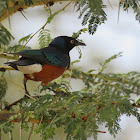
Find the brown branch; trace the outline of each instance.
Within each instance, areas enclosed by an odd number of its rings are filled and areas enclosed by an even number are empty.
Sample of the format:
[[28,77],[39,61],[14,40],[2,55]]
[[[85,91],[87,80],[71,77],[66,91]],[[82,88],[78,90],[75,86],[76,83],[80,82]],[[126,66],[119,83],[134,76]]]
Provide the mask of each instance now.
[[[9,2],[7,4],[8,9],[6,8],[3,9],[1,14],[0,17],[0,23],[2,21],[13,14],[17,12],[20,12],[20,9],[22,9],[22,11],[30,7],[38,6],[43,5],[45,5],[50,2],[50,1],[50,0],[42,0],[38,1],[34,0],[33,3],[34,4],[25,4],[25,2],[20,0],[20,1],[17,2],[16,0],[15,4],[12,0],[9,0]],[[54,3],[59,2],[65,1],[69,1],[71,0],[51,0],[52,3],[53,1]],[[72,0],[71,1],[75,1],[76,0]]]
[[112,4],[111,5],[110,0],[108,0],[108,2],[111,8],[113,9]]
[[117,24],[119,22],[120,10],[120,5],[121,1],[119,2],[118,11],[118,19]]
[[7,70],[15,70],[15,69],[9,66],[0,66],[0,71],[5,72]]
[[[10,111],[6,110],[2,110],[0,113],[0,121],[4,120],[7,121],[10,117],[14,115],[18,115],[18,117],[15,119],[11,121],[14,122],[20,122],[21,120],[20,116],[17,114],[21,113],[19,114],[22,114],[22,111],[21,110],[17,112]],[[42,116],[41,120],[37,120],[33,118],[29,118],[28,121],[29,122],[34,123],[38,123],[39,125],[42,121],[43,117]],[[87,117],[90,117],[91,113],[90,113],[86,115],[85,115],[82,117],[80,118],[84,121],[85,121],[89,118]],[[130,105],[133,107],[135,107],[140,108],[140,104],[139,104],[134,103]],[[53,122],[56,116],[51,120],[53,121],[50,122],[49,120],[45,120],[50,123],[52,123]],[[101,107],[99,104],[99,109],[98,107],[96,112],[97,112],[104,106]],[[73,113],[72,112],[71,117],[75,118],[76,115]],[[118,103],[116,102],[112,102],[112,105],[116,105]],[[59,111],[61,110],[59,109],[55,109]],[[48,109],[51,110],[56,110],[54,109]],[[61,108],[64,109],[66,108]]]
[[0,58],[10,59],[13,60],[18,60],[20,58],[18,56],[10,55],[11,54],[0,53]]
[[20,123],[20,140],[22,140],[22,120]]
[[104,131],[99,131],[98,129],[97,133],[107,133]]
[[140,104],[139,104],[134,103],[130,105],[133,107],[135,107],[140,108]]
[[31,129],[28,139],[29,140],[30,140],[32,132],[33,132],[34,123],[33,122]]
[[[90,77],[95,77],[103,79],[105,81],[110,81],[119,82],[117,81],[121,79],[113,78],[108,79],[110,78],[104,76],[97,73],[98,74],[89,74]],[[71,78],[82,80],[83,80],[83,77],[81,76],[77,76],[72,73]],[[65,73],[61,76],[64,78],[69,78],[70,74],[69,73]],[[126,80],[125,81],[124,79],[124,83],[127,84],[130,82]],[[93,83],[93,81],[89,80],[89,83]],[[95,84],[99,83],[95,81],[94,81]],[[71,71],[71,69],[70,69],[66,71]],[[112,84],[113,87],[115,84]],[[131,84],[134,85],[134,83]],[[87,74],[89,73],[84,73]],[[74,70],[73,69],[73,71],[74,71]]]
[[43,120],[43,116],[42,116],[40,121],[39,124],[38,129],[39,129],[41,124]]

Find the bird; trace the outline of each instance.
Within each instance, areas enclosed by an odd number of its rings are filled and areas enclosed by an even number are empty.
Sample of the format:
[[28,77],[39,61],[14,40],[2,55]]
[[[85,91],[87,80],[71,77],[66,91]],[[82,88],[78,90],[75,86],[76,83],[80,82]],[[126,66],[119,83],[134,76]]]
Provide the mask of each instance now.
[[19,60],[5,63],[6,64],[19,71],[23,73],[24,75],[23,83],[25,90],[25,96],[28,95],[30,95],[27,89],[26,83],[28,80],[37,81],[41,81],[41,85],[46,85],[49,83],[48,82],[52,81],[60,76],[69,68],[70,64],[70,56],[69,52],[76,46],[82,45],[80,46],[86,46],[86,44],[80,41],[79,41],[72,37],[66,36],[59,36],[55,38],[54,38],[52,42],[47,47],[39,49],[23,50],[13,54],[16,55],[21,56]]

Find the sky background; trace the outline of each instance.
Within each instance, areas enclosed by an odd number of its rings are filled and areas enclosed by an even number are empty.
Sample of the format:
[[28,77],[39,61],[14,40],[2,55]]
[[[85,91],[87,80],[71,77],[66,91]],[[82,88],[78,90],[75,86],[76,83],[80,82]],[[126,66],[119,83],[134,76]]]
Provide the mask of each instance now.
[[[81,47],[82,53],[83,53],[81,61],[77,64],[75,64],[75,67],[81,67],[85,71],[92,69],[99,69],[100,67],[99,63],[104,62],[104,60],[117,53],[122,52],[122,56],[115,60],[114,60],[108,64],[108,67],[105,72],[123,73],[131,71],[136,71],[140,72],[140,24],[135,19],[135,15],[132,11],[132,9],[128,9],[128,13],[123,11],[121,8],[120,12],[119,21],[118,23],[118,0],[110,0],[111,4],[113,8],[109,5],[107,0],[105,2],[109,8],[105,9],[107,16],[107,21],[99,27],[97,31],[94,35],[90,35],[87,33],[82,33],[79,38],[85,42],[87,46],[85,47]],[[20,12],[17,13],[10,17],[11,23],[11,30],[7,19],[2,22],[4,25],[10,29],[15,39],[11,44],[13,45],[16,44],[19,39],[31,33],[34,33],[41,27],[45,24],[47,17],[46,13],[42,5],[37,7],[27,9],[24,13],[28,20],[28,21],[22,16]],[[76,9],[73,8],[73,4],[68,8],[63,12],[56,16],[52,22],[45,27],[50,30],[52,38],[62,35],[72,36],[71,35],[81,29],[86,27],[81,25],[82,20],[78,19],[79,13],[75,13]],[[98,134],[98,140],[140,140],[140,125],[137,120],[133,117],[127,117],[124,115],[122,115],[120,124],[122,129],[120,133],[114,139],[108,132],[105,134]],[[16,88],[16,92],[11,95],[11,91],[15,91],[12,84],[9,83],[8,93],[4,99],[12,103],[14,101],[24,95],[24,92],[20,88]],[[12,74],[8,75],[11,79],[15,81],[15,83],[22,83],[22,78],[21,74],[12,72]],[[77,48],[76,48],[71,51],[70,55],[72,61],[77,60],[79,56]],[[38,48],[38,40],[36,35],[29,43],[27,44],[33,48]],[[71,85],[73,88],[73,90],[77,90],[81,88],[80,82],[76,85],[77,81],[71,80]],[[56,10],[62,8],[62,4],[56,4],[52,7]],[[30,88],[34,87],[36,83],[30,82],[28,83],[32,86]],[[63,130],[59,129],[58,131],[60,139],[63,135],[59,133]],[[100,130],[107,131],[102,125]],[[131,97],[137,99],[139,97],[133,96]],[[92,137],[87,140],[93,140]],[[59,140],[57,136],[55,140]]]

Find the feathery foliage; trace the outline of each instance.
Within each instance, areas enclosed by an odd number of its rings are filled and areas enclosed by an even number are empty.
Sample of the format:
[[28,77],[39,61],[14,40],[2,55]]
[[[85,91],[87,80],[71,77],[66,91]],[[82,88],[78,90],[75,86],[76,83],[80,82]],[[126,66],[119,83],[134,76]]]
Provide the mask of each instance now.
[[30,34],[20,39],[18,42],[20,45],[24,45],[24,42],[25,44],[28,40],[28,38],[29,40],[32,34]]
[[31,49],[31,47],[29,46],[24,46],[24,42],[25,44],[31,36],[31,34],[30,34],[26,36],[21,38],[18,42],[19,43],[13,46],[7,46],[7,49],[4,51],[7,53],[15,53],[24,49]]
[[0,51],[3,51],[12,39],[14,39],[14,38],[8,30],[0,23]]
[[[45,90],[47,94],[39,98],[34,96],[35,100],[29,99],[25,99],[21,100],[20,104],[20,108],[22,111],[21,117],[22,123],[22,128],[28,130],[29,128],[27,123],[30,119],[34,119],[40,122],[37,126],[34,126],[34,133],[41,133],[42,139],[46,140],[53,137],[55,134],[55,129],[60,127],[64,127],[64,131],[68,140],[72,139],[79,140],[86,140],[88,136],[93,135],[96,140],[98,132],[102,132],[102,130],[99,130],[99,125],[105,125],[108,129],[111,135],[115,136],[121,129],[119,124],[121,115],[124,114],[128,116],[134,115],[140,122],[140,115],[137,108],[132,105],[136,104],[135,101],[130,98],[130,94],[135,94],[140,95],[140,73],[136,72],[132,72],[123,74],[103,73],[104,70],[109,62],[115,59],[121,55],[121,52],[111,57],[104,62],[101,66],[100,70],[97,70],[96,74],[91,72],[93,71],[83,72],[78,69],[73,69],[71,75],[71,69],[63,74],[62,79],[57,81],[41,87],[39,92],[41,93]],[[66,80],[71,76],[71,78],[82,80],[85,86],[81,90],[77,91],[71,91],[69,87],[69,82]],[[1,124],[1,128],[4,129],[7,124],[6,122]],[[17,114],[16,117],[20,117]],[[15,115],[14,117],[11,119],[15,119]],[[12,129],[7,129],[10,131]]]
[[[90,34],[94,34],[96,31],[99,25],[100,25],[106,21],[107,20],[107,16],[104,10],[107,6],[103,3],[103,0],[76,0],[75,3],[77,6],[77,11],[81,13],[80,14],[79,18],[83,17],[82,25],[87,25],[88,23],[88,30]],[[38,0],[39,1],[33,0],[25,0],[21,1],[9,0],[4,0],[0,1],[0,18],[9,17],[9,14],[13,14],[16,11],[24,10],[25,7],[25,10],[28,6],[29,7],[34,5],[45,4],[47,7],[49,2]],[[126,10],[127,10],[132,7],[134,11],[135,14],[136,12],[136,20],[140,21],[140,9],[138,0],[120,0],[120,6],[123,6],[123,9]],[[62,8],[60,11],[54,12],[53,15],[52,13],[48,19],[48,22],[50,22],[57,14],[63,10]],[[54,4],[53,2],[52,6]]]
[[123,6],[123,8],[125,11],[129,9],[127,8],[132,8],[134,12],[135,14],[136,12],[136,20],[140,22],[140,4],[138,0],[121,0],[120,2],[120,6]]
[[51,32],[47,29],[42,29],[40,32],[38,37],[40,48],[43,48],[48,46],[52,40],[50,33]]
[[102,0],[78,0],[77,3],[78,7],[78,11],[82,11],[80,13],[79,19],[80,18],[84,15],[82,23],[82,25],[86,25],[88,22],[88,30],[90,34],[94,34],[96,31],[99,25],[105,22],[105,20],[107,20],[106,16],[107,16],[103,9],[103,8],[107,7],[103,4]]
[[[60,79],[45,86],[40,86],[35,92],[36,94],[45,92],[46,94],[38,97],[28,98],[24,98],[20,100],[17,109],[14,108],[10,109],[17,112],[8,114],[12,117],[5,118],[1,111],[0,116],[0,128],[3,132],[11,134],[11,139],[13,139],[12,132],[14,128],[12,121],[18,121],[22,122],[21,127],[23,129],[29,131],[28,122],[39,123],[33,127],[33,131],[37,134],[41,135],[42,139],[46,140],[50,138],[53,139],[55,132],[56,128],[63,127],[66,135],[66,140],[87,140],[87,137],[93,135],[96,140],[97,138],[98,132],[105,132],[100,130],[98,126],[103,125],[108,128],[109,133],[114,136],[119,132],[121,128],[119,124],[122,114],[129,116],[134,115],[140,123],[140,115],[137,108],[140,103],[140,98],[135,102],[131,97],[132,94],[140,95],[140,72],[118,73],[106,73],[104,72],[109,62],[121,56],[121,52],[111,57],[101,64],[101,68],[98,70],[91,70],[87,72],[84,72],[77,68],[71,68],[64,73]],[[82,25],[88,25],[88,30],[90,34],[94,34],[99,26],[107,20],[107,16],[104,10],[107,7],[104,5],[102,0],[76,0],[77,10],[80,14],[79,18],[83,18]],[[10,0],[0,0],[0,18],[4,19],[16,11],[23,10],[31,6],[42,4],[48,5],[45,1],[37,0],[24,0],[20,1]],[[23,49],[30,49],[25,44],[36,34],[26,36],[19,40],[17,45],[12,46],[8,46],[9,42],[14,39],[10,32],[0,23],[0,52],[5,52],[14,53]],[[52,40],[49,30],[44,28],[46,24],[51,22],[55,16],[66,8],[66,5],[65,7],[55,12],[49,11],[50,16],[49,16],[45,25],[39,30],[40,32],[38,38],[40,48],[47,47]],[[139,5],[137,0],[121,0],[120,4],[126,11],[131,6],[136,14],[136,20],[140,21],[140,14]],[[4,96],[8,87],[3,73],[0,73],[0,97],[2,106],[6,106],[6,103],[3,99]],[[81,90],[73,91],[70,85],[69,78],[82,81],[84,85]],[[78,38],[81,32],[86,32],[87,28],[79,30],[77,33],[73,33],[73,37]],[[80,60],[82,54],[79,48]],[[75,60],[72,64],[79,62],[79,60]]]

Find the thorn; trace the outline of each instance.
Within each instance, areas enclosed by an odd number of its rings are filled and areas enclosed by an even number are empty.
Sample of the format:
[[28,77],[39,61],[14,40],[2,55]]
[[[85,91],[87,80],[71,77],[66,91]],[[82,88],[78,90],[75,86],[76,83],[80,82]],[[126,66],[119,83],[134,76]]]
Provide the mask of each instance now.
[[99,133],[107,133],[104,131],[96,131]]
[[8,6],[7,2],[6,4],[6,10],[7,12],[9,25],[9,26],[11,30],[11,25],[9,13]]
[[21,13],[27,21],[28,21],[28,20],[25,15],[24,15],[22,11],[20,11]]
[[21,13],[26,20],[28,21],[28,20],[25,15],[24,15],[22,11],[23,11],[23,8],[22,7],[18,9],[19,13],[20,11]]
[[118,19],[117,24],[119,22],[120,10],[120,4],[119,2],[118,13]]

